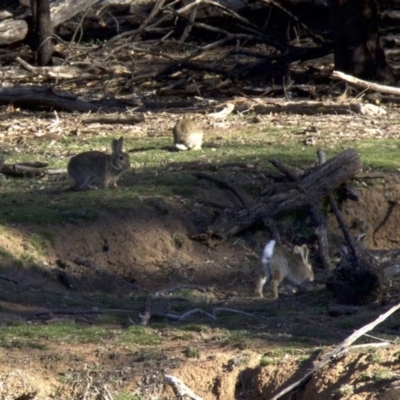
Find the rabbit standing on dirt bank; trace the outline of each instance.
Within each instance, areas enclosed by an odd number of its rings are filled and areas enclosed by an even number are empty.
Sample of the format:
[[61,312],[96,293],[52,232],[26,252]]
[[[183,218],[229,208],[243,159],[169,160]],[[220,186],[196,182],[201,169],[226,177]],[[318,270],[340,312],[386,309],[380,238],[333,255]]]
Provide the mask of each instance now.
[[203,136],[203,132],[201,128],[196,124],[196,122],[190,119],[180,119],[176,124],[173,129],[174,145],[177,150],[200,150],[202,146]]
[[122,151],[123,143],[123,137],[112,140],[112,154],[108,154],[98,151],[89,151],[78,154],[71,158],[67,167],[69,176],[75,181],[74,190],[80,190],[97,189],[97,185],[103,188],[110,187],[116,187],[118,179],[123,172],[130,168],[130,164],[129,155]]
[[256,292],[260,297],[263,297],[263,287],[267,281],[271,280],[272,289],[274,299],[278,298],[278,285],[283,284],[288,294],[293,294],[292,287],[296,287],[303,291],[306,289],[309,282],[314,280],[314,275],[312,267],[308,261],[308,250],[305,245],[294,247],[293,253],[284,247],[279,247],[275,248],[275,240],[272,240],[266,244],[261,257],[262,271],[257,281]]

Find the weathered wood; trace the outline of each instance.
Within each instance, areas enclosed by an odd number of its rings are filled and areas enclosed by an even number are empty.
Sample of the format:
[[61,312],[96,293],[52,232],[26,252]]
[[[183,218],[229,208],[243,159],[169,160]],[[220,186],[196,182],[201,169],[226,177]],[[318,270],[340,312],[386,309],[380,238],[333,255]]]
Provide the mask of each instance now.
[[2,87],[0,89],[0,104],[8,104],[12,103],[20,106],[34,108],[53,108],[59,110],[84,112],[93,111],[120,112],[125,112],[126,108],[123,103],[120,103],[116,100],[112,102],[99,100],[99,101],[88,102],[77,97],[68,92],[58,91],[50,88],[35,86],[15,86],[10,88]]
[[53,32],[51,24],[50,9],[50,4],[49,0],[30,0],[32,16],[32,22],[31,43],[36,53],[36,60],[39,66],[43,66],[47,65],[51,58],[53,51],[53,43],[52,34]]
[[[54,28],[75,16],[76,15],[86,10],[94,4],[99,2],[101,0],[57,0],[51,4],[50,15],[51,13],[51,28]],[[26,38],[28,31],[28,26],[27,22],[21,19],[18,20],[8,19],[7,20],[0,22],[0,46],[22,41]],[[30,6],[29,0],[21,2],[28,7]]]
[[12,20],[11,19],[0,22],[0,46],[2,46],[21,41],[25,38],[28,32],[28,25],[25,21],[21,20]]
[[[306,206],[310,206],[317,203],[323,196],[339,187],[343,183],[351,179],[361,171],[361,162],[358,153],[352,149],[348,149],[337,156],[318,166],[311,171],[294,182],[278,184],[274,186],[269,195],[264,197],[261,203],[254,207],[234,213],[230,210],[226,210],[217,221],[216,220],[207,231],[206,235],[213,238],[214,242],[218,240],[223,241],[259,222],[284,215]],[[204,236],[200,239],[205,240]]]
[[81,12],[83,12],[96,3],[97,3],[101,0],[58,0],[51,4],[51,22],[52,28],[56,27],[66,21],[70,19]]
[[340,71],[332,71],[332,77],[335,78],[340,79],[345,81],[356,85],[362,88],[373,90],[380,93],[384,93],[396,95],[400,95],[400,89],[397,87],[380,84],[375,83],[360,79],[344,73]]
[[44,172],[43,168],[47,166],[47,164],[41,163],[28,163],[12,164],[8,164],[2,163],[0,158],[0,173],[5,175],[25,177],[29,177],[44,176],[45,172]]

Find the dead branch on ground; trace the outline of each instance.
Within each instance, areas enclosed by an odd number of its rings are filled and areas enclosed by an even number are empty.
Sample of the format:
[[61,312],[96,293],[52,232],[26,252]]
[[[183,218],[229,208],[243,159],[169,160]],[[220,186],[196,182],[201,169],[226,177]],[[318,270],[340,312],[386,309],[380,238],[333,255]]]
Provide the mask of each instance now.
[[2,164],[0,161],[0,173],[3,173],[5,175],[21,177],[41,177],[45,175],[43,168],[47,166],[48,164],[37,162],[39,163],[31,163],[27,162],[25,163],[7,164],[3,162]]
[[68,66],[62,66],[40,67],[32,66],[28,63],[19,57],[18,56],[15,60],[31,73],[35,75],[42,75],[55,78],[72,79],[72,78],[91,79],[95,79],[95,75],[90,73],[86,73],[81,69],[76,67]]
[[69,92],[62,91],[44,87],[36,86],[16,86],[12,87],[0,87],[0,104],[6,104],[11,103],[15,105],[33,107],[31,106],[40,107],[53,108],[59,110],[86,112],[93,111],[126,112],[126,107],[121,102],[100,100],[88,102],[73,95]]
[[273,184],[263,192],[264,196],[259,202],[253,201],[252,206],[238,211],[232,210],[224,210],[204,234],[193,237],[212,246],[220,243],[260,222],[269,221],[302,208],[312,206],[320,201],[323,196],[336,189],[342,184],[352,178],[361,171],[361,162],[358,153],[351,148],[324,163],[316,167],[295,181]]
[[161,317],[179,321],[183,320],[189,317],[194,314],[199,313],[208,317],[214,320],[217,320],[216,314],[220,312],[228,312],[240,314],[259,319],[264,319],[264,317],[254,314],[239,310],[229,308],[221,307],[217,307],[211,310],[211,312],[205,311],[199,308],[192,309],[186,311],[181,314],[169,313],[164,313],[157,311],[151,311],[151,300],[163,294],[170,293],[170,292],[187,288],[198,290],[202,292],[207,292],[206,288],[198,285],[188,284],[182,284],[169,288],[159,291],[153,293],[147,296],[143,313],[138,314],[141,320],[141,325],[147,325],[152,316]]
[[302,385],[306,384],[313,374],[318,371],[324,366],[328,363],[339,358],[344,356],[347,353],[349,346],[366,333],[373,329],[400,308],[400,303],[391,308],[385,313],[381,315],[374,321],[366,325],[355,332],[346,339],[340,344],[331,352],[327,355],[313,368],[306,375],[296,382],[290,385],[271,398],[271,400],[277,400],[296,389]]
[[400,95],[400,89],[396,87],[378,84],[359,79],[352,76],[339,71],[333,71],[332,74],[333,77],[352,83],[363,88],[369,89],[373,90],[377,92],[398,95]]
[[164,377],[166,381],[173,389],[176,395],[180,398],[185,398],[186,396],[193,400],[203,400],[203,398],[199,396],[198,396],[189,388],[183,383],[183,381],[171,375],[165,374]]

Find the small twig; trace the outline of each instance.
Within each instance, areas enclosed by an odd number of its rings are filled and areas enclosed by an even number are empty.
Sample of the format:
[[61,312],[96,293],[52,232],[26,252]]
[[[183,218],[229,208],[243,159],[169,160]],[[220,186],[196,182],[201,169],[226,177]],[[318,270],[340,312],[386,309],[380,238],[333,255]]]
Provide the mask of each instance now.
[[165,0],[157,0],[153,8],[150,13],[145,19],[136,31],[135,34],[135,36],[140,35],[157,14],[160,10],[165,2]]
[[154,312],[153,311],[153,315],[165,317],[176,320],[181,320],[185,319],[193,314],[198,313],[200,313],[209,317],[214,320],[218,319],[213,315],[199,308],[197,308],[184,312],[186,313],[180,314],[174,314],[172,313],[162,314]]
[[94,75],[89,73],[84,73],[81,69],[69,66],[64,66],[38,67],[32,66],[28,63],[19,57],[14,60],[20,64],[26,69],[31,72],[38,75],[43,75],[56,78],[62,78],[69,79],[79,77],[80,79],[85,78],[94,78]]
[[87,398],[87,396],[92,385],[92,381],[93,381],[92,377],[91,377],[88,372],[86,375],[87,379],[87,381],[86,385],[85,390],[82,396],[82,400],[86,400]]
[[149,321],[152,316],[164,317],[176,320],[180,320],[185,318],[194,313],[200,312],[214,319],[214,317],[200,309],[195,309],[187,312],[181,315],[172,314],[170,313],[166,314],[162,314],[155,312],[151,312],[151,299],[170,292],[187,288],[194,289],[198,290],[204,293],[207,292],[206,288],[198,285],[186,284],[182,284],[169,288],[149,294],[146,299],[145,305],[144,312],[139,314],[140,320],[141,318],[140,324],[144,326],[148,325]]
[[191,31],[193,26],[193,22],[195,21],[197,14],[198,9],[198,5],[196,4],[192,9],[190,12],[189,18],[189,22],[186,26],[179,41],[181,42],[185,42]]
[[78,24],[71,39],[68,47],[70,47],[75,41],[75,39],[78,33],[78,29],[79,31],[80,29],[81,33],[79,40],[75,42],[78,44],[79,44],[82,38],[83,34],[83,30],[82,26],[85,19],[89,12],[91,11],[92,7],[88,7],[86,11],[85,11],[80,19]]
[[177,87],[182,86],[188,82],[190,78],[189,77],[185,77],[181,79],[168,85],[160,88],[158,90],[160,93],[166,91],[173,89]]
[[206,24],[207,23],[194,22],[193,25],[195,27],[204,29],[213,32],[225,35],[229,40],[238,39],[250,40],[254,40],[258,41],[261,39],[260,36],[249,34],[240,33],[236,33],[234,34],[230,32],[220,28]]
[[347,350],[349,351],[358,350],[366,348],[375,347],[373,348],[389,346],[392,343],[385,341],[384,342],[372,343],[368,343],[350,346],[349,346]]
[[272,159],[268,161],[291,181],[297,181],[299,178],[297,173],[293,171],[289,168],[276,159]]
[[363,336],[377,340],[384,343],[390,343],[387,340],[383,339],[380,338],[369,334],[366,334]]
[[235,313],[241,314],[252,317],[264,319],[263,317],[250,313],[239,310],[229,308],[219,307],[218,308],[214,308],[212,311],[213,316],[214,315],[218,312],[223,311]]
[[103,388],[108,397],[108,400],[113,400],[113,397],[105,384],[104,384]]

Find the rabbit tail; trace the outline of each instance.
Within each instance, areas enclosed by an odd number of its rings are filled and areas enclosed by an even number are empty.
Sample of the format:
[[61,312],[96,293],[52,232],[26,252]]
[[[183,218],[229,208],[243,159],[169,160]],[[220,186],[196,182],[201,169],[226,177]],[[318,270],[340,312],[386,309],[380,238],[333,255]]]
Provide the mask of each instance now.
[[275,244],[276,244],[275,240],[270,240],[266,245],[263,251],[261,259],[261,264],[262,262],[263,267],[265,267],[269,266],[272,260],[273,255],[274,251]]
[[189,150],[189,146],[188,148],[187,146],[183,144],[177,143],[176,145],[175,143],[175,147],[177,150],[184,151]]

